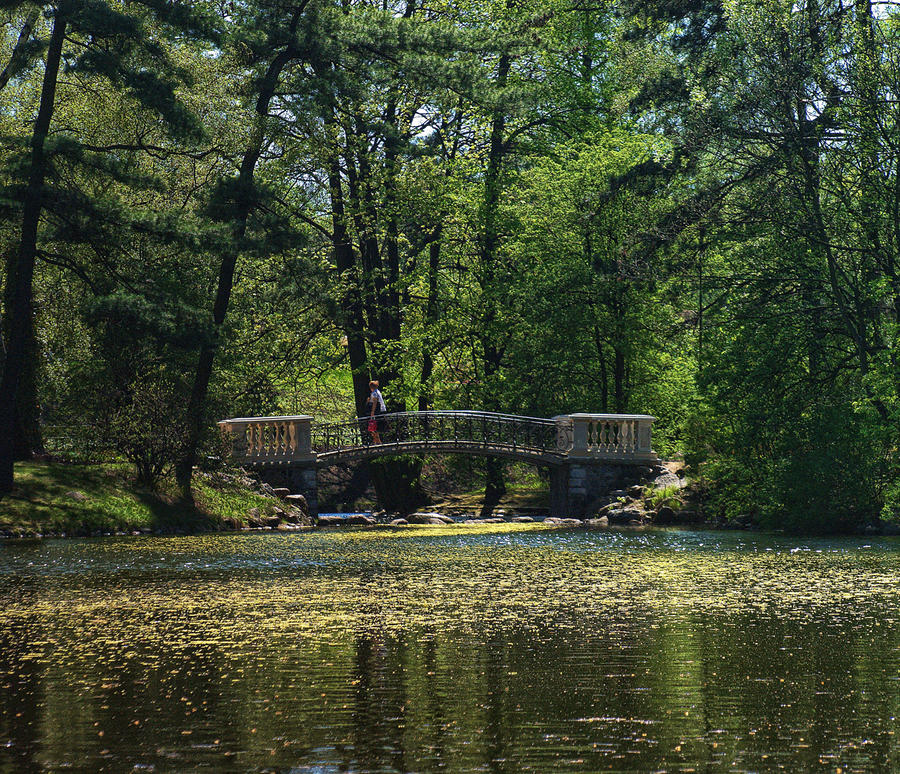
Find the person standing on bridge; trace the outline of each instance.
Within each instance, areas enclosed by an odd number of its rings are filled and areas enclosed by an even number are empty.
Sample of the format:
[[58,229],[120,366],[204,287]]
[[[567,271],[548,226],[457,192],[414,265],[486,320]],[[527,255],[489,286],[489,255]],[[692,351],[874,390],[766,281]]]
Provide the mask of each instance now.
[[369,416],[368,429],[375,444],[381,444],[380,432],[383,420],[378,416],[386,413],[386,406],[377,380],[372,380],[369,384],[370,394],[367,400],[367,405]]

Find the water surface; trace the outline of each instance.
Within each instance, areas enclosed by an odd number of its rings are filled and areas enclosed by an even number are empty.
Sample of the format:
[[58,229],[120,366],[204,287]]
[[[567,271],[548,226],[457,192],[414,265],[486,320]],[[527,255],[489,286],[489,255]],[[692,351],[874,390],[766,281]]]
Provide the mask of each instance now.
[[899,771],[900,662],[900,543],[886,539],[805,540],[730,533],[551,530],[529,525],[488,525],[477,528],[411,528],[395,532],[360,531],[52,541],[0,544],[0,771],[509,772],[532,771]]

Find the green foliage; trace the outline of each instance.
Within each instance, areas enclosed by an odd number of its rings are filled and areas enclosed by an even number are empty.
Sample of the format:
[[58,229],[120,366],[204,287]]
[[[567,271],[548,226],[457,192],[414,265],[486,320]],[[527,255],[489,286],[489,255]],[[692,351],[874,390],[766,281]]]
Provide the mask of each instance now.
[[111,417],[109,430],[112,444],[136,468],[138,484],[154,489],[162,478],[170,472],[175,461],[184,444],[184,433],[178,409],[180,404],[175,393],[158,379],[150,379],[130,385],[131,400],[120,406]]
[[[552,0],[383,5],[253,1],[235,4],[68,0],[63,3],[4,3],[0,62],[11,74],[0,86],[0,260],[13,282],[35,115],[40,104],[44,57],[54,18],[69,24],[50,135],[37,242],[31,406],[46,425],[119,441],[147,481],[164,480],[189,402],[199,349],[216,350],[202,421],[229,415],[303,413],[340,420],[358,412],[368,378],[379,377],[391,407],[485,408],[547,416],[573,411],[653,413],[655,449],[665,456],[680,453],[708,490],[713,511],[729,517],[752,512],[765,526],[795,530],[854,530],[900,512],[896,457],[900,388],[897,372],[900,290],[896,264],[900,69],[897,13],[867,11],[867,4],[752,2],[627,3],[616,10],[575,8]],[[392,494],[387,468],[379,479],[386,500],[413,502],[418,462],[394,463],[406,494]],[[173,432],[156,446],[150,429],[159,422]]]
[[671,485],[659,489],[653,488],[648,489],[644,498],[645,502],[650,509],[654,510],[664,506],[677,510],[681,508],[683,504],[680,498],[681,488],[675,485]]

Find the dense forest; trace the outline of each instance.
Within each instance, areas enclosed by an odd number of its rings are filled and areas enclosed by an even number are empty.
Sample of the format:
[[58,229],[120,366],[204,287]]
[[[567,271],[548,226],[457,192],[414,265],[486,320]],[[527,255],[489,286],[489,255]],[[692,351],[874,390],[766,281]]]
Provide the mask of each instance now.
[[897,450],[900,426],[900,9],[870,0],[663,0],[591,3],[580,0],[200,0],[67,0],[32,2],[0,1],[0,253],[3,348],[0,388],[0,493],[14,489],[13,460],[56,450],[63,443],[110,448],[131,461],[146,484],[171,475],[187,499],[196,460],[216,452],[214,420],[229,416],[304,413],[341,420],[363,410],[369,378],[379,378],[390,409],[477,408],[546,416],[580,410],[656,415],[654,446],[663,455],[683,454],[711,507],[726,517],[749,513],[764,527],[843,530],[900,512]]

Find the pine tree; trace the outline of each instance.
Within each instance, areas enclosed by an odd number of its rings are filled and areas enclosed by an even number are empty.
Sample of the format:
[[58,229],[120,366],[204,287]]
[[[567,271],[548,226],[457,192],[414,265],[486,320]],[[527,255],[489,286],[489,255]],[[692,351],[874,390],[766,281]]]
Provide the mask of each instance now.
[[7,216],[20,222],[15,250],[6,262],[4,325],[6,352],[0,384],[0,496],[12,490],[17,425],[22,423],[20,391],[34,377],[33,278],[42,240],[42,229],[47,213],[63,209],[69,217],[82,215],[88,223],[102,218],[105,203],[69,193],[57,173],[62,163],[82,165],[118,180],[126,175],[111,149],[97,148],[70,130],[51,135],[60,74],[65,70],[87,80],[102,79],[135,102],[136,108],[154,112],[163,120],[171,136],[186,141],[196,140],[203,133],[198,123],[176,98],[176,88],[186,75],[168,60],[165,37],[173,33],[200,37],[215,34],[203,16],[187,5],[145,0],[124,5],[100,0],[62,0],[52,3],[13,2],[5,0],[0,7],[25,13],[30,21],[38,9],[45,19],[35,27],[33,44],[17,47],[11,69],[17,72],[28,68],[26,57],[44,53],[39,105],[27,147],[23,147],[10,176],[13,182],[0,202]]

